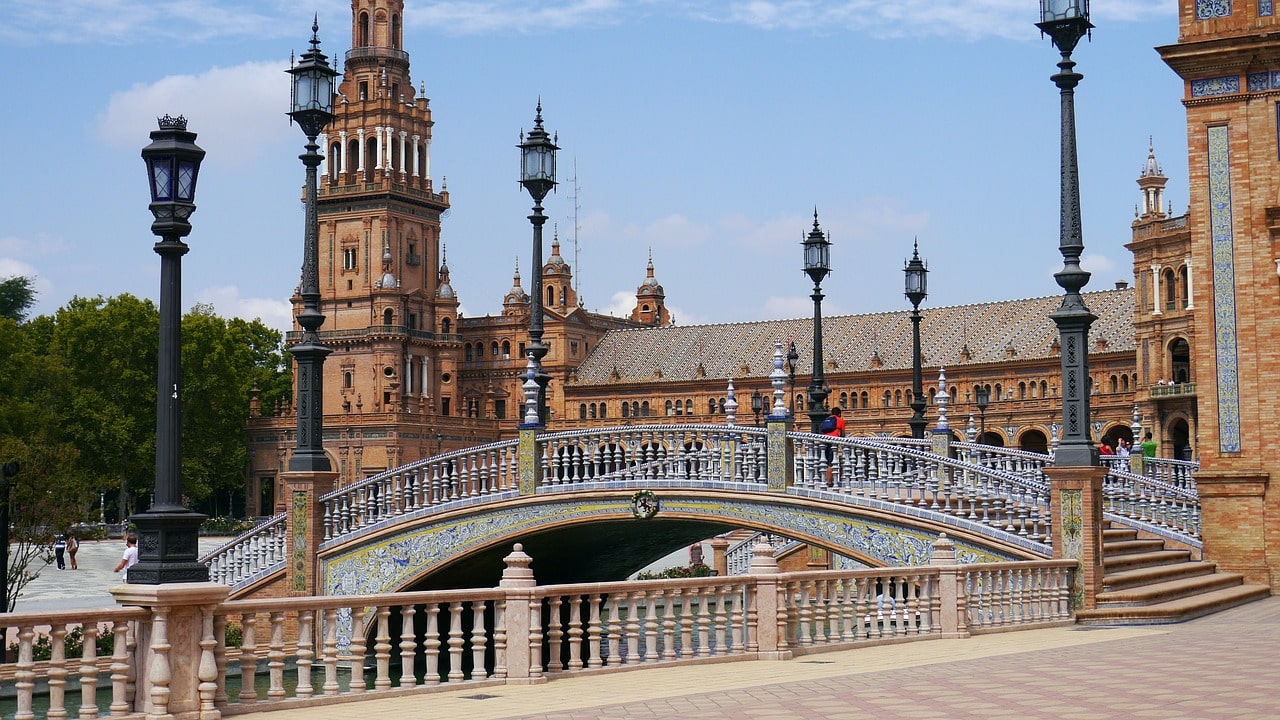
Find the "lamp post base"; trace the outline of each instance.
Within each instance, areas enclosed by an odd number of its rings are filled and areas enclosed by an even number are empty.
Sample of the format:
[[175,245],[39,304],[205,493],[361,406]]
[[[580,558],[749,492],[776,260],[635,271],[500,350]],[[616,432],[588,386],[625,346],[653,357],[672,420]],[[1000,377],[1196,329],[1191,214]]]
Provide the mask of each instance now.
[[149,511],[131,516],[130,519],[138,528],[138,563],[128,569],[128,583],[133,584],[162,584],[192,582],[207,582],[209,578],[209,568],[198,561],[198,532],[200,524],[206,519],[205,515],[185,510],[174,512],[161,512]]

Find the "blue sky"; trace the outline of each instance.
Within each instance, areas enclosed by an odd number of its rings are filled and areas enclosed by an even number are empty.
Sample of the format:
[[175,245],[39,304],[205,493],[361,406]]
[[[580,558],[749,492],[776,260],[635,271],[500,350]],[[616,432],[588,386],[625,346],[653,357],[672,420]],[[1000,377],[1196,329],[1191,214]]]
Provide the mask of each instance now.
[[[559,134],[561,186],[546,204],[589,310],[629,312],[650,252],[678,324],[810,316],[812,309],[800,244],[815,211],[831,237],[833,272],[824,284],[826,314],[904,309],[902,267],[915,237],[930,268],[928,307],[1058,294],[1059,94],[1050,81],[1059,55],[1035,28],[1036,0],[754,0],[479,0],[444,2],[406,0],[405,39],[415,86],[423,82],[434,113],[432,173],[447,184],[454,205],[442,228],[453,282],[467,316],[498,312],[518,258],[528,288],[531,201],[517,183],[519,131],[530,126],[540,96],[547,128]],[[306,50],[313,13],[318,13],[323,51],[339,60],[350,45],[350,3],[336,0],[302,3],[273,0],[69,0],[50,4],[0,0],[0,61],[11,79],[0,127],[7,140],[0,177],[0,276],[36,275],[40,312],[51,312],[76,295],[158,295],[159,271],[140,151],[160,114],[184,114],[205,151],[184,274],[184,307],[207,301],[221,314],[260,318],[282,330],[290,325],[288,298],[298,282],[302,231],[302,132],[287,121],[289,52]],[[1177,41],[1176,0],[1093,0],[1094,34],[1073,55],[1085,77],[1076,94],[1086,267],[1095,273],[1087,290],[1133,279],[1128,242],[1149,135],[1170,182],[1166,197],[1181,214],[1188,200],[1182,84],[1152,48]]]

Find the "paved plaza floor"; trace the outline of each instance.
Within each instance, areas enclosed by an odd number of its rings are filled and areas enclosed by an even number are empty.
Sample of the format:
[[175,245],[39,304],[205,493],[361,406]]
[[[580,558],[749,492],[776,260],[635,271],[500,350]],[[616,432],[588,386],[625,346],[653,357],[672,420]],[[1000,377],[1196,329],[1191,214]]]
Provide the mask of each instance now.
[[[121,575],[113,572],[125,549],[125,542],[121,538],[103,541],[81,541],[77,556],[78,570],[71,571],[69,560],[65,570],[58,570],[53,563],[39,569],[39,576],[24,588],[15,608],[17,612],[47,611],[99,607],[114,607],[116,603],[108,590],[121,582]],[[227,541],[225,537],[199,539],[199,553],[209,552]]]
[[989,720],[1212,720],[1227,719],[1272,720],[1280,718],[1280,597],[1275,597],[1179,625],[1147,627],[1060,628],[862,648],[775,662],[757,661],[665,668],[559,678],[542,685],[475,688],[447,692],[234,716],[241,720],[395,720],[430,717],[454,720],[595,720],[599,718],[706,720],[889,720],[906,719]]

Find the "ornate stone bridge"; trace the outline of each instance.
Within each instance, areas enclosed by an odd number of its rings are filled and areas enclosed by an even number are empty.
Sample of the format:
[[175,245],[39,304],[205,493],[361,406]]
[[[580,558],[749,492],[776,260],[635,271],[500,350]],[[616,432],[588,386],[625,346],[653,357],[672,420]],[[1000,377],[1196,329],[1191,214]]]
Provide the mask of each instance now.
[[[290,510],[208,556],[213,580],[231,585],[233,596],[286,594],[287,590],[331,596],[492,585],[512,542],[521,542],[539,562],[539,580],[548,583],[614,581],[685,545],[740,527],[777,534],[829,550],[853,567],[894,567],[928,563],[933,541],[943,532],[955,543],[959,560],[966,563],[1053,558],[1054,522],[1050,509],[1049,456],[939,438],[929,441],[882,438],[835,438],[790,431],[787,418],[776,418],[766,428],[696,425],[604,428],[555,433],[523,432],[520,439],[438,455],[329,492],[322,477],[289,485]],[[1103,482],[1104,508],[1110,518],[1193,547],[1198,546],[1199,507],[1189,464],[1165,463],[1148,467],[1143,475],[1112,467]]]

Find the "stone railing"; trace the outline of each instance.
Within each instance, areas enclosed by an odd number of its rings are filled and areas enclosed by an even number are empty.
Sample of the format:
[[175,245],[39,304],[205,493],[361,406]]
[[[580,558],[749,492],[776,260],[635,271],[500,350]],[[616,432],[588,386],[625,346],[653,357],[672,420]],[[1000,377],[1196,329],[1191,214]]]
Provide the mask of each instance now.
[[210,567],[210,581],[233,585],[240,583],[250,583],[282,568],[287,557],[285,513],[273,517],[240,535],[200,559]]
[[[767,429],[721,425],[663,425],[587,429],[537,434],[530,445],[536,481],[521,487],[519,441],[506,441],[450,452],[393,469],[323,495],[320,499],[325,543],[336,543],[405,519],[425,516],[445,506],[509,499],[515,495],[608,487],[611,482],[633,488],[660,482],[663,487],[721,487],[730,482],[739,490],[821,493],[826,499],[884,503],[914,512],[924,509],[978,522],[996,531],[1011,533],[1048,547],[1051,536],[1047,455],[973,443],[952,443],[952,458],[934,454],[927,441],[890,438],[835,438],[803,432],[780,433],[772,446]],[[1197,544],[1199,536],[1199,504],[1194,482],[1195,463],[1149,459],[1150,476],[1112,467],[1105,483],[1109,495],[1105,509],[1117,518],[1148,523],[1171,538]],[[283,568],[283,519],[276,519],[209,556],[215,579],[239,588],[257,579],[264,570]],[[770,478],[770,467],[783,475]],[[780,455],[770,464],[770,450]]]
[[[250,711],[293,708],[450,688],[537,682],[583,673],[719,660],[784,660],[802,654],[891,642],[964,637],[978,633],[1069,624],[1073,620],[1068,605],[1075,559],[957,565],[954,545],[943,536],[935,542],[929,566],[780,573],[768,544],[757,545],[749,574],[739,576],[546,586],[536,586],[529,556],[516,544],[497,588],[344,596],[218,601],[198,590],[215,584],[191,584],[151,606],[59,613],[13,613],[0,619],[19,639],[18,661],[0,665],[0,677],[17,693],[17,720],[32,720],[36,688],[48,688],[48,717],[96,717],[103,709],[79,699],[94,697],[104,662],[111,672],[110,716],[211,718]],[[108,632],[116,641],[110,652],[86,641],[78,658],[68,659],[68,636],[78,627],[87,638]],[[37,663],[33,649],[47,640],[50,660]]]

